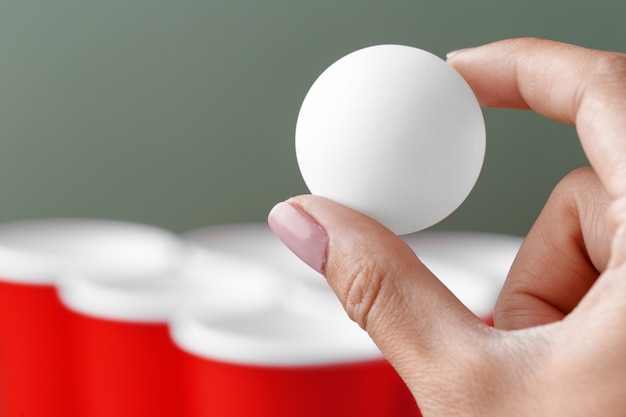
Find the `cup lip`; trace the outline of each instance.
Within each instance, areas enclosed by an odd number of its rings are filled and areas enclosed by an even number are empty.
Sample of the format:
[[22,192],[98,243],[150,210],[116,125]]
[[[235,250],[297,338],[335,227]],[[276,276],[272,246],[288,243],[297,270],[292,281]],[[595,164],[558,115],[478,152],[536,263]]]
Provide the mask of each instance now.
[[210,252],[200,248],[189,246],[186,258],[173,268],[154,274],[135,276],[85,273],[81,271],[68,271],[61,276],[57,286],[60,298],[64,305],[76,314],[94,317],[102,319],[138,323],[167,323],[177,310],[186,308],[190,305],[211,305],[218,309],[229,303],[243,303],[258,307],[273,303],[290,285],[274,276],[273,271],[255,263]]
[[261,238],[265,237],[267,231],[271,231],[266,222],[249,221],[251,222],[240,222],[216,224],[198,228],[191,229],[184,232],[180,235],[185,239],[201,241],[208,237],[214,238],[217,235],[225,233],[230,235],[233,231],[238,232],[250,233],[250,232],[262,234]]
[[59,297],[64,306],[74,314],[111,321],[134,323],[166,323],[171,311],[179,304],[183,294],[183,288],[174,285],[176,278],[175,272],[170,275],[166,274],[147,277],[133,282],[116,277],[92,276],[73,272],[69,272],[61,276],[57,285]]
[[217,252],[262,263],[282,273],[289,274],[293,280],[308,282],[314,284],[325,280],[321,274],[306,265],[281,242],[271,230],[266,222],[246,222],[242,223],[229,223],[212,225],[187,231],[181,235],[182,239],[191,244]]
[[[469,231],[438,231],[426,230],[401,237],[411,248],[425,265],[433,270],[436,276],[439,271],[443,277],[445,270],[460,269],[468,276],[475,275],[484,288],[490,291],[492,305],[483,307],[477,303],[471,310],[480,317],[484,319],[491,317],[495,303],[513,262],[523,241],[522,237],[512,235]],[[463,298],[462,294],[457,294],[457,298]],[[484,295],[489,298],[489,293]],[[447,283],[442,279],[444,285]]]
[[[170,332],[175,343],[184,351],[191,355],[205,360],[253,366],[276,367],[301,367],[334,365],[383,360],[383,355],[365,331],[345,316],[351,326],[336,324],[343,319],[322,314],[316,317],[285,311],[283,305],[279,303],[258,309],[249,309],[225,311],[210,311],[199,308],[180,311],[170,320]],[[289,321],[288,325],[275,332],[276,328],[266,332],[258,328],[249,332],[228,328],[228,324],[239,319],[246,321],[256,319],[266,324],[272,316],[280,318],[279,324]],[[314,325],[303,330],[290,333],[290,328],[307,322]],[[334,326],[331,332],[327,331]]]
[[[135,269],[135,273],[140,274],[163,269],[170,263],[175,263],[189,245],[172,232],[154,226],[123,221],[79,218],[51,218],[24,220],[0,224],[0,255],[2,259],[0,266],[0,281],[25,284],[54,285],[67,269],[90,270],[126,270]],[[124,244],[136,249],[129,254],[114,245],[117,241],[120,246]],[[113,249],[107,253],[100,252],[101,246],[110,241]],[[151,254],[154,261],[151,265],[144,262]],[[100,247],[94,247],[93,242],[100,243]],[[135,236],[135,243],[128,241]]]
[[[283,267],[280,260],[276,262],[265,262],[260,255],[250,262],[267,267],[287,287],[271,302],[256,306],[236,304],[214,308],[206,303],[196,303],[177,310],[170,320],[170,332],[175,343],[184,351],[192,355],[209,360],[258,366],[312,366],[348,363],[382,359],[382,355],[365,331],[349,319],[323,277],[302,277],[294,270]],[[260,245],[272,236],[268,226],[260,223],[213,226],[192,232],[190,241],[206,250],[240,260],[247,259],[245,254],[238,253],[230,242],[226,250],[217,243],[217,247],[203,244],[204,238],[218,239],[222,233],[229,234],[235,230],[237,240],[249,234],[254,236],[253,240]],[[306,322],[311,334],[304,330],[292,332],[299,321]],[[246,325],[233,327],[228,324],[238,320],[242,323],[250,323],[254,328],[253,332]]]
[[404,236],[402,238],[426,265],[430,262],[445,263],[451,266],[463,268],[494,279],[503,284],[506,277],[523,241],[522,237],[513,235],[467,231],[431,231],[427,230]]
[[35,254],[27,253],[9,248],[0,247],[0,258],[2,261],[0,264],[0,282],[35,285],[54,285],[56,279],[61,273],[66,265],[63,261],[55,257],[43,254]]
[[493,277],[471,269],[463,268],[453,264],[449,264],[435,259],[430,259],[423,262],[426,266],[470,311],[480,318],[484,320],[491,316],[500,290],[502,285],[501,281]]
[[[400,237],[420,256],[439,259],[446,257],[446,262],[459,266],[502,278],[502,272],[507,272],[523,241],[523,237],[513,235],[470,231],[448,231],[444,230],[438,231],[426,230]],[[495,252],[498,257],[497,262],[486,260],[486,251]],[[456,258],[447,256],[445,250],[449,256],[450,249],[455,251]]]
[[[247,222],[243,223],[231,223],[212,225],[195,229],[189,230],[181,234],[181,238],[185,241],[206,249],[212,251],[229,254],[233,256],[251,258],[257,260],[263,260],[263,255],[268,248],[272,249],[277,248],[282,251],[281,255],[289,253],[288,249],[284,248],[277,238],[270,229],[267,223],[255,222]],[[253,247],[255,254],[248,253],[250,247]],[[268,262],[272,262],[272,259],[267,259]],[[272,241],[273,237],[277,241]],[[282,258],[278,263],[282,263]],[[245,237],[245,241],[241,240]]]

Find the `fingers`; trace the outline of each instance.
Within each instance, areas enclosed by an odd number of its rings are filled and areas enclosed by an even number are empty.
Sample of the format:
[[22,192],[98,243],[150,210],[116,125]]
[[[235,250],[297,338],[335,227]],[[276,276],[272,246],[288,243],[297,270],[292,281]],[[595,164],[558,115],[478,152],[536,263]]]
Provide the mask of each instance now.
[[574,309],[607,266],[610,241],[605,222],[607,197],[592,169],[577,169],[559,183],[525,240],[513,265],[498,301],[494,315],[495,327],[506,329],[518,329],[548,323],[562,319]]
[[[551,118],[576,125],[587,155],[595,169],[575,173],[559,185],[529,234],[512,269],[496,311],[496,322],[503,327],[515,329],[558,320],[574,309],[574,313],[559,323],[517,331],[503,332],[489,328],[463,306],[426,268],[403,241],[381,225],[364,215],[320,197],[301,196],[277,205],[270,214],[268,221],[275,233],[303,260],[326,276],[350,316],[365,328],[412,390],[423,410],[437,410],[443,415],[456,415],[468,410],[494,410],[494,398],[501,399],[512,393],[523,396],[532,393],[546,399],[553,398],[543,386],[551,381],[551,367],[556,357],[578,340],[582,322],[585,332],[590,333],[597,325],[599,315],[576,314],[582,309],[602,307],[616,317],[624,317],[623,288],[623,271],[610,270],[607,246],[626,254],[626,245],[615,245],[615,230],[622,230],[626,243],[626,216],[614,209],[626,194],[626,65],[626,56],[533,39],[521,39],[496,43],[456,53],[448,61],[467,79],[483,105],[533,109]],[[459,404],[455,411],[444,407]],[[614,299],[604,303],[607,293]],[[603,269],[605,279],[597,279]]]
[[[351,317],[367,331],[406,381],[423,378],[445,377],[445,370],[453,366],[455,360],[464,361],[473,354],[486,355],[480,344],[490,330],[478,318],[464,307],[450,292],[417,258],[414,253],[400,238],[378,223],[366,216],[321,197],[301,196],[277,205],[271,212],[268,220],[271,227],[281,240],[306,262],[323,272]],[[429,385],[422,382],[415,385],[427,389]],[[431,370],[439,369],[435,376]],[[459,364],[458,369],[465,368]]]
[[610,255],[606,273],[626,266],[626,139],[626,54],[598,51],[560,43],[536,39],[515,39],[494,43],[453,54],[448,60],[470,84],[482,104],[492,106],[530,108],[546,116],[563,122],[575,124],[584,150],[607,194],[608,206],[606,218],[607,228],[611,236]]
[[448,61],[468,82],[483,105],[499,107],[530,108],[541,114],[559,121],[576,125],[584,149],[607,191],[610,199],[614,200],[626,194],[626,116],[626,54],[598,51],[550,41],[535,39],[515,39],[498,42],[452,54]]

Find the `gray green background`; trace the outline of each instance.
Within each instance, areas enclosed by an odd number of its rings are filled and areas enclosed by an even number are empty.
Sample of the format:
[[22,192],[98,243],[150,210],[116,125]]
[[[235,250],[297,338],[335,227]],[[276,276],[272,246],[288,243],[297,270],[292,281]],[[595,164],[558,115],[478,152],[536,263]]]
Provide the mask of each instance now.
[[[293,135],[299,106],[309,86],[330,63],[353,50],[382,42],[414,45],[443,57],[447,51],[510,37],[537,36],[603,49],[626,51],[626,3],[622,0],[592,1],[424,1],[320,0],[314,1],[192,0],[0,0],[0,222],[39,217],[91,217],[126,220],[158,225],[178,232],[219,223],[262,221],[275,202],[306,191],[295,161]],[[437,228],[525,234],[557,181],[572,169],[587,164],[572,127],[559,125],[527,111],[485,110],[488,137],[486,161],[478,183],[468,200]]]

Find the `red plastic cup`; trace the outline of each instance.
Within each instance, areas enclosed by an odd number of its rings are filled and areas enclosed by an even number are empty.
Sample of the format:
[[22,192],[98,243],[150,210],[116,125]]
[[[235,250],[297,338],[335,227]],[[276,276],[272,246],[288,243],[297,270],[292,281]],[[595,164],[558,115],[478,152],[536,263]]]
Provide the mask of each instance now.
[[66,312],[60,305],[53,286],[20,284],[0,280],[0,416],[43,415],[54,417],[70,415],[71,394],[65,391],[70,389],[69,378],[71,371],[70,359],[66,355],[69,336],[66,326]]
[[373,416],[404,417],[419,416],[419,412],[411,399],[410,394],[389,365],[383,360],[352,364],[309,366],[275,367],[264,365],[255,366],[209,359],[194,355],[186,355],[186,368],[189,380],[188,394],[190,407],[183,415],[190,417],[201,416],[230,417],[246,416],[265,417],[280,417],[295,416],[308,417],[331,416]]
[[106,416],[170,416],[179,415],[184,388],[181,383],[180,370],[180,350],[172,343],[166,322],[170,313],[178,304],[183,296],[182,288],[177,285],[175,276],[154,277],[137,282],[121,279],[117,282],[108,277],[102,280],[82,275],[66,276],[60,287],[61,298],[70,311],[69,320],[73,343],[70,350],[74,364],[74,405],[76,415],[93,417]]
[[64,276],[59,287],[61,298],[70,311],[73,340],[72,353],[75,366],[75,409],[77,415],[93,417],[131,417],[140,416],[161,417],[182,416],[188,388],[182,373],[182,352],[171,340],[167,322],[177,309],[187,304],[200,303],[215,307],[230,302],[247,304],[264,303],[277,294],[275,281],[266,279],[260,267],[239,262],[229,262],[222,257],[192,249],[188,257],[177,269],[164,274],[137,279],[132,277],[87,275],[74,273]]
[[[216,319],[215,312],[197,310],[177,319],[172,326],[176,341],[186,352],[186,371],[191,381],[189,416],[211,415],[222,416],[248,415],[297,416],[339,415],[380,416],[419,416],[414,400],[403,382],[364,332],[349,320],[334,294],[322,276],[304,264],[279,241],[266,224],[249,223],[215,226],[191,231],[183,235],[185,239],[209,250],[254,261],[273,269],[276,275],[289,282],[298,283],[297,290],[284,297],[280,308],[269,311],[260,311]],[[238,401],[242,394],[252,401]],[[275,353],[264,357],[266,351]]]
[[235,416],[310,417],[328,415],[345,415],[365,417],[408,417],[420,415],[415,402],[405,385],[365,332],[347,317],[335,297],[321,288],[300,285],[282,298],[282,303],[261,308],[242,310],[236,307],[217,309],[198,307],[181,311],[173,320],[171,326],[174,340],[185,352],[183,363],[188,397],[183,415],[190,417],[208,416],[225,417]]
[[176,236],[152,227],[119,222],[79,220],[33,220],[0,225],[0,416],[28,416],[65,417],[73,415],[73,361],[69,352],[73,341],[69,326],[69,313],[59,300],[55,286],[60,275],[67,269],[107,271],[126,271],[132,275],[140,275],[171,267],[183,246]]
[[460,267],[470,269],[485,275],[493,277],[503,282],[521,245],[523,238],[516,236],[498,234],[474,232],[444,231],[424,231],[402,236],[403,238],[420,257],[426,260],[433,259]]

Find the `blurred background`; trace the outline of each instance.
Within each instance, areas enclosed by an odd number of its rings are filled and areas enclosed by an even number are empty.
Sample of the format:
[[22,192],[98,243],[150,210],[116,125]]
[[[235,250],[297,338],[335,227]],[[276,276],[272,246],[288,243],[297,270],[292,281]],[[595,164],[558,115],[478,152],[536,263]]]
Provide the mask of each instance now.
[[[41,217],[94,217],[147,223],[179,231],[223,223],[263,221],[275,202],[306,191],[295,161],[294,130],[299,107],[310,85],[327,66],[349,52],[372,44],[401,43],[425,49],[443,57],[447,51],[511,37],[536,36],[602,49],[626,51],[626,3],[622,0],[589,1],[577,0],[476,1],[272,0],[54,0],[0,0],[0,222]],[[486,159],[480,179],[466,203],[434,229],[470,230],[525,235],[555,184],[570,170],[587,164],[572,127],[560,125],[527,111],[486,109],[484,113],[488,132]]]

